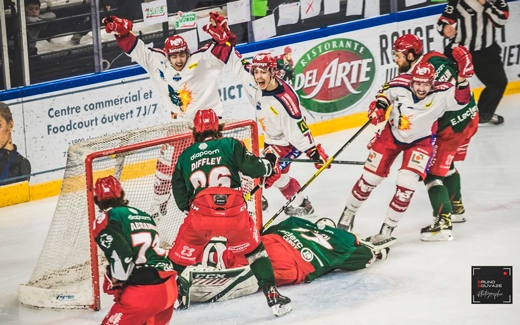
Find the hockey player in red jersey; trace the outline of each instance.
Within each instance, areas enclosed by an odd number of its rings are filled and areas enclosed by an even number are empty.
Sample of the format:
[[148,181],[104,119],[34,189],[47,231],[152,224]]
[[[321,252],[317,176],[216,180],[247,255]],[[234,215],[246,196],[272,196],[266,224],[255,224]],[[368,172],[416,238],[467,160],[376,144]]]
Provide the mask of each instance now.
[[[235,51],[230,56],[231,65],[235,74],[239,77],[248,95],[252,105],[256,107],[256,117],[264,133],[265,141],[265,147],[264,152],[271,152],[282,158],[295,158],[303,152],[311,159],[316,161],[315,168],[320,169],[323,163],[328,160],[328,156],[321,144],[315,142],[301,111],[299,98],[291,86],[276,76],[276,61],[270,53],[257,53],[250,64],[242,59],[239,52]],[[296,179],[288,175],[290,167],[289,163],[285,162],[281,165],[282,177],[275,182],[266,182],[266,188],[276,187],[285,198],[289,199],[298,192],[301,186]],[[295,216],[303,216],[312,214],[314,209],[310,201],[301,192],[294,200],[295,204],[286,207],[285,214]]]
[[245,255],[258,282],[258,286],[262,289],[275,316],[281,316],[291,311],[290,299],[280,294],[277,290],[272,266],[263,245],[255,222],[248,212],[241,187],[240,173],[253,178],[266,177],[268,182],[279,178],[280,174],[276,157],[269,153],[265,159],[260,159],[247,150],[243,143],[233,138],[223,138],[221,132],[223,128],[214,110],[209,109],[199,111],[195,114],[193,133],[195,143],[184,151],[179,158],[172,179],[173,195],[179,209],[188,212],[168,256],[175,264],[177,270],[181,271],[187,266],[195,264],[196,260],[212,237],[221,236],[228,238],[227,247],[233,254]]
[[[210,28],[205,26],[206,30],[216,39],[224,41],[208,43],[194,53],[190,53],[187,42],[179,35],[170,36],[165,40],[163,49],[149,48],[131,32],[132,28],[132,21],[114,16],[104,20],[106,33],[115,33],[116,41],[123,51],[146,70],[149,76],[165,101],[165,105],[170,111],[172,119],[184,119],[191,121],[198,110],[212,107],[220,117],[222,113],[222,104],[218,93],[221,72],[236,42],[236,38],[227,27],[227,21],[215,12],[210,18],[217,23]],[[163,146],[156,167],[154,190],[154,200],[150,212],[154,217],[167,214],[167,203],[170,199],[171,177],[174,167],[174,162],[181,153],[169,144]]]
[[[450,223],[467,221],[463,215],[465,211],[462,201],[460,175],[454,163],[465,159],[471,137],[477,132],[479,117],[478,107],[472,95],[471,101],[463,108],[457,111],[447,111],[438,120],[438,127],[434,149],[435,153],[424,182],[427,188],[435,219],[434,223],[430,226],[422,229],[421,240],[426,241],[441,241],[453,239]],[[397,39],[394,43],[394,60],[400,72],[410,72],[421,62],[429,62],[435,67],[436,75],[436,81],[456,83],[457,65],[441,53],[433,51],[423,54],[423,44],[420,38],[412,34],[405,34]]]
[[176,273],[173,268],[173,264],[166,256],[166,251],[157,246],[160,241],[155,222],[151,216],[135,208],[127,206],[129,201],[125,199],[125,194],[118,180],[112,176],[97,179],[95,184],[94,193],[94,201],[101,212],[92,225],[92,234],[99,247],[103,252],[109,264],[104,278],[103,289],[105,293],[114,296],[115,303],[101,324],[107,325],[114,324],[124,325],[149,324],[166,325],[170,322],[177,297]]
[[408,207],[415,191],[416,182],[425,177],[433,152],[434,135],[437,128],[437,120],[445,111],[462,109],[470,102],[471,94],[467,79],[473,75],[470,53],[463,47],[455,47],[453,51],[458,54],[459,73],[456,87],[449,83],[435,82],[435,68],[430,63],[424,62],[418,64],[411,74],[403,74],[386,83],[378,93],[375,100],[370,104],[369,116],[373,125],[385,121],[387,108],[393,105],[388,122],[380,134],[369,144],[370,152],[365,164],[363,173],[352,189],[347,199],[347,203],[338,225],[341,229],[352,230],[354,218],[358,209],[368,198],[373,189],[388,175],[392,164],[399,154],[403,152],[403,158],[396,182],[396,191],[390,203],[385,220],[378,235],[367,238],[375,245],[388,246],[396,240],[390,236]]

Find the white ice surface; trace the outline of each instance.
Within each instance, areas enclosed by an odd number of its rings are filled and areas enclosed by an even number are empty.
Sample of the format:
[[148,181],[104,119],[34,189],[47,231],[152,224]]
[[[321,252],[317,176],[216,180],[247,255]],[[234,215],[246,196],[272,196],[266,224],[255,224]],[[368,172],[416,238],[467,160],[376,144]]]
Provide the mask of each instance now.
[[[520,271],[520,152],[520,111],[518,107],[520,95],[505,97],[499,108],[499,113],[505,115],[506,123],[501,126],[482,126],[471,143],[467,160],[456,165],[461,173],[467,223],[454,225],[454,240],[450,242],[428,243],[419,241],[419,229],[431,222],[431,209],[424,186],[419,183],[411,205],[394,233],[399,242],[392,248],[388,260],[376,263],[370,268],[353,272],[336,272],[322,277],[311,283],[281,288],[281,292],[293,299],[293,312],[279,320],[272,315],[261,293],[225,302],[193,305],[189,310],[175,312],[171,324],[300,324],[516,324],[520,324],[520,309],[517,301],[520,297],[519,277],[514,276],[513,305],[485,305],[471,304],[471,266],[513,266],[513,273]],[[112,304],[108,296],[104,296],[102,311],[57,311],[33,309],[21,306],[16,298],[18,285],[27,281],[39,256],[57,201],[56,197],[0,209],[0,324],[99,324]],[[362,171],[362,166],[334,165],[331,170],[325,170],[305,191],[315,208],[317,217],[328,217],[337,220],[343,208],[346,196]],[[370,235],[378,232],[395,188],[396,168],[390,176],[376,189],[357,214],[355,231],[363,235]],[[364,160],[367,154],[366,145],[375,128],[371,127],[342,152],[338,160]],[[348,130],[317,138],[331,155],[345,143],[356,130]],[[276,190],[270,190],[265,193],[271,205],[263,220],[267,220],[286,202]],[[304,184],[316,171],[311,163],[292,166],[292,173]]]

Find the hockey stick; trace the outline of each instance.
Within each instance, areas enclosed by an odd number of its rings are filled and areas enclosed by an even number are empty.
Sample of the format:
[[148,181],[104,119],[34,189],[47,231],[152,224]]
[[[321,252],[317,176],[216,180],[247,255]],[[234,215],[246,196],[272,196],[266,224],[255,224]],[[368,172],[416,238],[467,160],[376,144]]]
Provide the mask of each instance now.
[[105,15],[106,21],[108,22],[112,22],[112,20],[110,16],[109,11],[107,8],[106,4],[105,4],[104,0],[99,0],[100,2],[100,4],[102,8]]
[[352,141],[356,139],[363,130],[370,124],[370,119],[340,148],[324,165],[323,163],[322,167],[293,195],[288,201],[287,201],[285,205],[280,208],[277,213],[266,222],[260,230],[261,235],[270,225],[290,204],[295,199],[297,195],[304,191],[319,175],[325,169],[331,164],[334,160]]
[[[279,164],[280,166],[281,171],[283,171],[286,167],[290,165],[291,161],[286,157],[292,157],[296,158],[300,156],[302,152],[301,152],[295,148],[294,147],[291,151],[284,156],[285,157],[278,160],[282,163]],[[248,201],[251,197],[253,195],[260,189],[262,185],[258,184],[248,194],[244,196],[245,201]]]
[[[348,161],[334,160],[336,161],[332,161],[331,164],[336,164],[355,165],[363,165],[366,163],[363,161]],[[279,160],[283,162],[289,161],[287,162],[299,162],[312,163],[316,163],[316,161],[315,160],[307,159],[289,159],[283,158]]]

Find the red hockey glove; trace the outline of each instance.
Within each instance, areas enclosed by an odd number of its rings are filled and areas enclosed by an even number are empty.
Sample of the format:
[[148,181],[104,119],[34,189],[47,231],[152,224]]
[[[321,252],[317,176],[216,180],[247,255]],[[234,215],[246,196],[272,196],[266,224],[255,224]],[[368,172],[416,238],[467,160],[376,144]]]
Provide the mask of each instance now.
[[111,278],[111,274],[110,273],[108,265],[107,268],[107,272],[105,272],[103,286],[103,292],[109,295],[113,295],[114,297],[114,301],[118,301],[122,292],[123,284],[124,282],[119,281],[113,282]]
[[227,41],[231,45],[236,45],[236,37],[231,31],[228,26],[226,18],[216,12],[210,12],[210,22],[206,25],[201,28],[206,32],[219,44],[226,44]]
[[458,76],[462,78],[468,79],[474,75],[474,67],[472,61],[472,56],[466,47],[460,45],[452,48],[452,54],[458,66]]
[[272,167],[272,171],[270,175],[265,178],[265,188],[267,189],[271,187],[281,176],[281,172],[278,161],[278,157],[275,154],[271,153],[267,153],[265,157],[265,159],[269,161]]
[[[321,163],[316,163],[314,164],[316,168],[316,169],[320,169],[324,163],[328,161],[329,157],[325,152],[321,144],[318,144],[314,147],[313,147],[306,151],[306,155],[312,160],[318,161]],[[331,164],[327,165],[327,169],[331,169]]]
[[371,102],[369,108],[368,112],[368,116],[371,120],[372,125],[377,125],[377,124],[385,121],[386,117],[386,110],[388,106],[384,102],[376,100]]
[[104,17],[103,22],[105,25],[105,29],[106,33],[110,33],[113,32],[117,35],[121,37],[128,35],[131,30],[132,30],[133,24],[131,20],[120,18],[116,16],[110,16],[110,19],[105,18]]

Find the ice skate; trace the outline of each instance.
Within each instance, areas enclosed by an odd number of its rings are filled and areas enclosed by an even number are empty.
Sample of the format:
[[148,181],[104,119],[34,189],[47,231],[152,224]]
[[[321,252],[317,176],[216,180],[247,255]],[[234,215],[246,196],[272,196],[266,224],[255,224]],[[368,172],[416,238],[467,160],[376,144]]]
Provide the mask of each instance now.
[[461,200],[455,200],[451,202],[452,208],[451,222],[454,223],[461,223],[466,222],[466,219],[463,214],[465,213],[465,208]]
[[441,214],[432,225],[425,227],[421,229],[421,240],[430,242],[431,241],[448,241],[453,239],[452,233],[452,229],[451,214]]
[[346,207],[345,208],[339,220],[338,224],[338,228],[349,232],[353,229],[355,214],[356,213]]
[[312,206],[310,201],[306,198],[305,198],[301,204],[297,207],[293,207],[292,205],[288,206],[285,210],[285,214],[291,216],[306,216],[310,215],[314,213],[314,209]]
[[292,310],[291,302],[290,298],[287,297],[280,294],[275,286],[265,286],[263,289],[264,294],[266,297],[268,305],[272,310],[274,315],[278,317],[283,316],[288,313]]
[[372,244],[374,248],[374,251],[379,251],[392,245],[396,243],[396,238],[391,236],[392,233],[395,228],[396,227],[391,227],[385,223],[384,223],[381,228],[380,233],[366,238],[366,241]]

